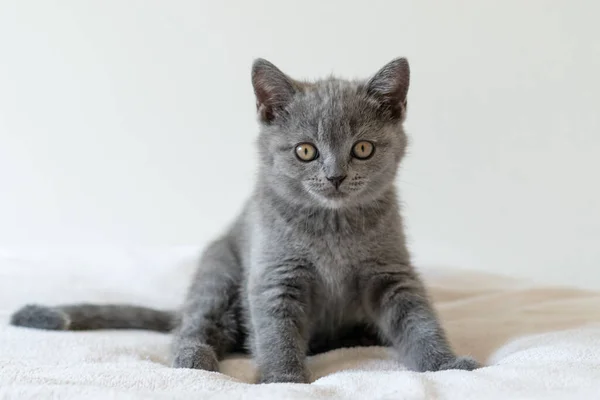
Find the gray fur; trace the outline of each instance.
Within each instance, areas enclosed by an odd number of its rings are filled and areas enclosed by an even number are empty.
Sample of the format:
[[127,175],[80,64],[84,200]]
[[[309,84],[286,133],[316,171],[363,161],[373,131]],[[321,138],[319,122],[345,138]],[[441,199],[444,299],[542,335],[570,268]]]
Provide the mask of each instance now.
[[173,312],[156,310],[142,307],[127,305],[106,305],[78,304],[50,307],[35,305],[26,305],[11,316],[11,325],[22,326],[50,330],[85,330],[108,329],[144,329],[162,332],[170,332],[177,324],[177,314]]
[[[308,382],[311,376],[305,365],[306,355],[343,346],[366,345],[389,345],[395,349],[400,360],[409,368],[418,371],[478,368],[474,360],[457,356],[452,352],[422,283],[412,266],[406,246],[394,183],[398,166],[404,155],[407,141],[402,125],[405,118],[409,71],[406,59],[398,59],[389,63],[368,81],[350,81],[332,78],[310,83],[292,80],[266,60],[258,60],[253,64],[252,77],[261,129],[258,142],[260,158],[259,175],[255,190],[238,219],[224,235],[206,248],[178,319],[170,313],[125,306],[71,306],[47,308],[26,307],[13,315],[12,324],[49,329],[144,328],[164,331],[174,326],[173,367],[218,370],[218,361],[231,352],[250,350],[258,364],[261,382]],[[375,153],[368,161],[352,158],[352,146],[359,140],[368,140],[375,144]],[[297,143],[312,143],[319,150],[319,158],[310,162],[301,162],[293,153]],[[326,178],[345,176],[339,188]]]

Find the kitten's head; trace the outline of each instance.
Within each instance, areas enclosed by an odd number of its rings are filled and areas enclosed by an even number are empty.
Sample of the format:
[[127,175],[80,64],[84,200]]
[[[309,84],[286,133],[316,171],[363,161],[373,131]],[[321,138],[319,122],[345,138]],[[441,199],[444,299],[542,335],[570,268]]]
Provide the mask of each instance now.
[[259,144],[261,167],[264,182],[289,201],[298,204],[337,208],[367,203],[380,196],[393,185],[398,165],[404,154],[406,145],[406,137],[402,127],[406,110],[406,98],[409,82],[409,66],[406,59],[401,58],[391,61],[367,81],[350,81],[333,78],[312,82],[302,82],[291,79],[268,61],[260,59],[253,64],[252,77],[261,129]]

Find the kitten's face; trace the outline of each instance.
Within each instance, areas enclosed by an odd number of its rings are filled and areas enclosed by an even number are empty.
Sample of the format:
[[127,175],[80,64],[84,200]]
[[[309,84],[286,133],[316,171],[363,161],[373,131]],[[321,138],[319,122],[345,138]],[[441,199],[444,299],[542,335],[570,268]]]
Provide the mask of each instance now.
[[[392,109],[389,104],[382,104],[383,98],[369,90],[372,82],[353,82],[331,79],[309,84],[292,81],[283,76],[292,85],[283,89],[292,90],[284,103],[277,103],[281,108],[265,109],[257,91],[262,127],[259,143],[263,176],[268,184],[289,201],[298,204],[336,208],[367,203],[377,198],[393,184],[398,165],[404,154],[406,143],[406,137],[402,128],[405,104],[405,94],[398,105],[400,109]],[[270,93],[268,98],[273,100],[274,94]]]

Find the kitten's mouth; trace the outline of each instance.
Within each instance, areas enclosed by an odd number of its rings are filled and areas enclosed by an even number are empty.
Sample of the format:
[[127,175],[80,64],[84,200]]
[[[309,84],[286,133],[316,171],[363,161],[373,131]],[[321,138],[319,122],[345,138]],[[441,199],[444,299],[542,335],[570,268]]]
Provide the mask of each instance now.
[[333,199],[342,199],[348,197],[348,194],[344,192],[338,191],[340,190],[337,190],[333,191],[329,191],[323,195],[325,196],[325,197]]

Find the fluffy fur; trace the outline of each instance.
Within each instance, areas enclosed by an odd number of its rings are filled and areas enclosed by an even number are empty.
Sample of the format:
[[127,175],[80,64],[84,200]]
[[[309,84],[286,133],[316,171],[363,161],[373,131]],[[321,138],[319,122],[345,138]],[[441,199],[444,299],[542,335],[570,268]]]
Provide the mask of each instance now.
[[[407,141],[402,125],[406,111],[409,69],[406,59],[396,59],[385,66],[368,81],[350,81],[332,78],[314,82],[302,82],[291,79],[269,62],[260,59],[253,64],[252,75],[261,130],[258,142],[261,163],[256,187],[243,212],[226,233],[206,248],[182,309],[175,313],[130,306],[75,305],[51,307],[27,306],[14,314],[11,321],[15,325],[47,329],[135,328],[174,332],[173,367],[217,370],[219,361],[226,353],[248,350],[253,354],[259,369],[259,382],[308,382],[310,377],[305,365],[305,355],[344,346],[367,345],[387,345],[393,347],[404,364],[415,371],[432,371],[444,369],[475,369],[479,364],[468,358],[458,357],[452,352],[421,281],[413,269],[406,246],[394,183],[398,167],[404,155]],[[365,161],[352,156],[352,147],[359,140],[368,140],[375,146],[374,155]],[[309,163],[299,160],[294,151],[298,143],[311,143],[318,151],[318,157]]]

